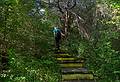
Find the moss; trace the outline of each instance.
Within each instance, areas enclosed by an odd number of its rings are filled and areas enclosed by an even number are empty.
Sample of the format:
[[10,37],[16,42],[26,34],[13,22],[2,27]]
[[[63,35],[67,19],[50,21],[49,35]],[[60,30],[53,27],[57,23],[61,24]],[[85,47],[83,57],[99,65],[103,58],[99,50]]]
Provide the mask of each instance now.
[[68,74],[66,75],[62,75],[63,80],[67,79],[68,80],[81,79],[93,79],[93,75],[91,74]]

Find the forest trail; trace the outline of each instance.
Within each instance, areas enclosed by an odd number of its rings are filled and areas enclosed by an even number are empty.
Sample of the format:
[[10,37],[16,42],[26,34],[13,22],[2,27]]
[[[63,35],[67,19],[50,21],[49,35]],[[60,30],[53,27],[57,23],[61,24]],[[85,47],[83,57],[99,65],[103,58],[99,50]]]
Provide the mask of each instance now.
[[85,59],[72,56],[67,53],[63,52],[59,52],[55,54],[55,57],[60,66],[61,78],[62,79],[58,82],[95,82],[94,79],[92,72],[91,72],[86,68],[85,67]]

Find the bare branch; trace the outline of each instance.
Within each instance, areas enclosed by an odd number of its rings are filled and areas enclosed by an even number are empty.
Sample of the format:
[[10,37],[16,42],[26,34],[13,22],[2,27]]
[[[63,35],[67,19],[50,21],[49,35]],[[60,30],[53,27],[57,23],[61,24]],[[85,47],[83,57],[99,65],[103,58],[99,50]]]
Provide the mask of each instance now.
[[81,22],[85,22],[85,20],[75,13],[71,11],[70,11],[74,16],[75,14],[75,18],[76,16]]
[[71,9],[75,7],[76,5],[76,0],[71,1],[73,2],[73,5],[68,9]]
[[63,9],[60,7],[60,0],[58,0],[57,4],[58,4],[59,11],[62,13],[65,13],[61,10]]
[[76,20],[76,24],[77,22],[78,29],[81,34],[88,39],[90,38],[90,35],[87,29],[84,28],[82,24],[81,26],[79,22],[81,20],[84,22],[82,18],[73,12],[74,16],[75,14]]

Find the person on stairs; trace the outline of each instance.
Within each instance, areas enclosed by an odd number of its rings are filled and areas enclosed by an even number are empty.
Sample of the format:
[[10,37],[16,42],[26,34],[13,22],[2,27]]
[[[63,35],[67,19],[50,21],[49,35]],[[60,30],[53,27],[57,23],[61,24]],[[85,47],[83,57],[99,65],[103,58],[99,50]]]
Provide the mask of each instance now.
[[58,27],[54,27],[53,32],[54,32],[55,42],[56,49],[57,51],[60,50],[60,41],[62,36],[65,36],[62,32]]

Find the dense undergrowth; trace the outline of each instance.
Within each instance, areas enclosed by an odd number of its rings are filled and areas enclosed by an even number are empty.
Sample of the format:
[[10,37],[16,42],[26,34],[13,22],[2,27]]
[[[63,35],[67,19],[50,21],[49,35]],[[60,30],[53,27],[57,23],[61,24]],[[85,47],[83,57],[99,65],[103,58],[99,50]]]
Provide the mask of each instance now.
[[47,8],[45,8],[46,12],[44,13],[44,17],[43,15],[39,15],[38,12],[35,12],[38,14],[32,15],[34,16],[28,15],[33,12],[31,10],[35,8],[34,1],[34,0],[25,1],[23,0],[20,1],[16,0],[3,0],[1,1],[0,2],[0,47],[0,59],[1,61],[2,55],[2,51],[4,51],[7,53],[8,65],[4,67],[8,69],[7,70],[3,70],[2,71],[3,67],[0,61],[0,81],[1,82],[57,82],[59,78],[59,68],[55,60],[52,56],[54,54],[52,50],[52,49],[54,47],[50,46],[54,44],[53,40],[54,42],[52,31],[51,25],[52,27],[52,21],[47,19],[48,15]]
[[13,49],[10,49],[9,52],[9,63],[7,67],[9,69],[7,70],[2,71],[0,81],[3,82],[57,82],[59,77],[59,67],[53,57],[50,56],[50,55],[46,57],[45,56],[41,58],[36,58],[30,55],[31,54],[26,55],[16,54]]
[[[120,77],[120,67],[119,69],[120,61],[120,52],[119,48],[120,46],[118,42],[119,42],[120,36],[119,29],[120,25],[117,23],[120,23],[120,18],[119,12],[120,14],[119,8],[119,4],[115,2],[114,1],[114,0],[109,1],[103,2],[105,1],[102,1],[98,2],[99,7],[103,13],[102,15],[98,15],[97,19],[96,30],[93,34],[94,39],[93,37],[90,41],[83,40],[83,42],[81,39],[80,43],[79,54],[87,59],[86,63],[88,68],[93,71],[94,74],[96,79],[101,79],[101,81],[99,82],[119,82]],[[109,3],[113,1],[114,3]],[[116,47],[113,46],[117,45],[116,46]],[[107,6],[110,5],[112,6]],[[104,2],[104,4],[102,3]],[[115,5],[116,3],[116,7]],[[103,8],[102,6],[103,4]],[[105,10],[107,11],[104,11]],[[117,41],[114,41],[115,40]]]
[[96,13],[95,21],[93,24],[94,27],[90,26],[92,30],[91,33],[91,37],[88,41],[87,39],[80,36],[79,33],[79,32],[75,27],[70,29],[70,37],[69,35],[65,45],[69,50],[70,53],[75,55],[79,57],[82,57],[86,59],[86,67],[93,72],[95,79],[98,82],[116,82],[120,80],[120,66],[119,68],[120,62],[120,43],[119,45],[120,37],[120,5],[118,0],[97,0],[96,7]]

